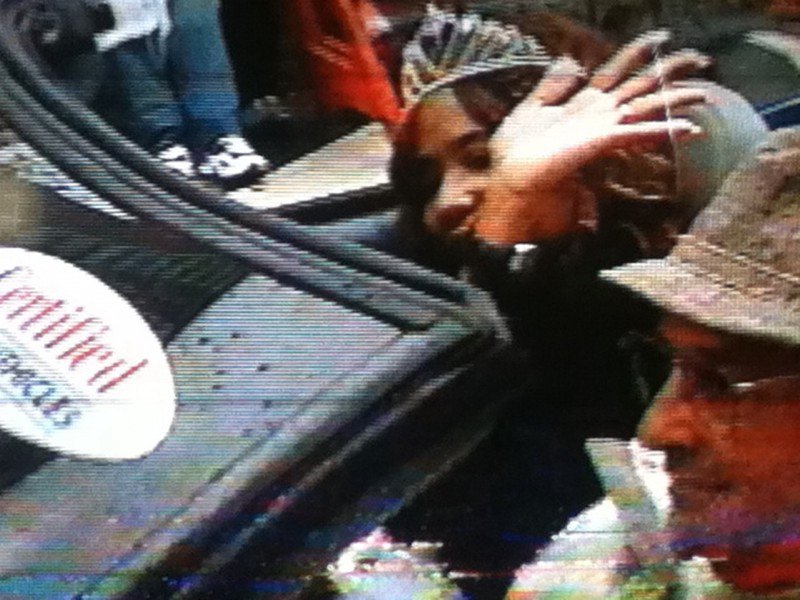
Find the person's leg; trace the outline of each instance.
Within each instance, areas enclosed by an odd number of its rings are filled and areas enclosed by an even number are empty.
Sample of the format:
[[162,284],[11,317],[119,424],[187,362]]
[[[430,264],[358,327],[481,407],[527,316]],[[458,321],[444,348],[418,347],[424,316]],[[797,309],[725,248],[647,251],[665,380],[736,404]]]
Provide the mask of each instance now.
[[164,63],[153,52],[153,39],[141,38],[126,43],[107,52],[106,57],[108,64],[107,80],[96,103],[97,110],[107,121],[132,140],[159,159],[169,169],[186,177],[195,177],[196,172],[192,156],[181,139],[184,134],[183,117],[178,103],[159,63]]
[[186,141],[193,148],[201,148],[220,136],[241,134],[238,119],[238,98],[231,66],[220,25],[218,0],[171,0],[172,29],[168,41],[168,58],[169,72],[187,124]]
[[172,28],[168,43],[168,64],[174,88],[179,99],[186,126],[184,139],[195,155],[198,174],[228,189],[250,184],[268,169],[269,163],[254,150],[242,136],[238,118],[238,97],[231,66],[220,24],[218,0],[171,0]]
[[145,39],[141,38],[122,45],[108,52],[109,77],[108,93],[104,94],[97,107],[99,112],[117,128],[148,151],[152,151],[179,140],[183,134],[183,119],[179,106],[167,80],[158,69]]

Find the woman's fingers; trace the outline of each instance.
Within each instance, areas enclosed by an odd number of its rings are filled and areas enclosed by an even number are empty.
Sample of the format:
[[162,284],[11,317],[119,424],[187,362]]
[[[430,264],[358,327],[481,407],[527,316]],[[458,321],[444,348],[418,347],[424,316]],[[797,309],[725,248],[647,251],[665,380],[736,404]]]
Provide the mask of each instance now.
[[581,182],[573,188],[573,194],[576,199],[575,218],[576,225],[584,229],[596,231],[599,224],[599,214],[596,195],[584,184]]
[[660,195],[648,194],[639,189],[625,185],[613,180],[605,180],[601,187],[601,192],[605,195],[619,198],[630,201],[641,201],[662,202],[667,200],[666,195]]
[[656,151],[648,151],[646,144],[632,143],[620,148],[616,148],[604,153],[605,157],[591,166],[588,172],[595,188],[605,195],[630,200],[652,201],[657,202],[668,201],[674,198],[673,182],[675,178],[675,165],[664,153]]
[[568,99],[571,95],[586,78],[586,72],[575,59],[568,56],[562,56],[551,63],[540,81],[529,97],[530,100],[541,105],[555,105],[563,102]]
[[644,96],[636,98],[621,107],[623,119],[623,123],[635,122],[663,114],[670,109],[675,109],[679,107],[702,103],[707,99],[704,90],[692,88],[666,88]]
[[670,175],[674,175],[676,167],[674,161],[667,158],[664,154],[657,152],[648,152],[646,151],[639,155],[650,173],[657,177],[662,177],[668,174]]
[[675,176],[675,163],[667,157],[663,151],[653,150],[648,150],[645,144],[630,144],[623,148],[617,148],[607,153],[609,158],[610,166],[607,170],[611,178],[619,180],[627,178],[638,181],[643,181],[649,179],[660,179],[666,176]]
[[630,124],[618,125],[608,136],[614,140],[613,148],[633,142],[640,143],[646,143],[666,137],[677,139],[685,139],[691,137],[700,137],[703,133],[703,129],[688,119],[682,118],[676,118],[663,121],[652,121]]
[[672,82],[686,77],[709,66],[711,61],[708,57],[697,51],[686,49],[656,60],[642,73],[620,83],[618,87],[611,92],[614,96],[618,104],[623,104],[632,98],[651,93]]
[[590,80],[589,85],[603,91],[607,91],[615,87],[633,73],[647,64],[651,61],[659,46],[669,39],[669,32],[662,30],[656,30],[644,34],[625,46],[618,52],[604,65],[597,70]]
[[575,60],[566,55],[552,62],[534,90],[509,113],[492,137],[492,143],[499,156],[504,156],[509,147],[525,138],[540,136],[548,129],[558,123],[563,111],[562,105],[585,80],[586,72]]
[[687,119],[681,118],[676,118],[664,121],[650,121],[637,123],[617,125],[606,133],[589,141],[576,155],[595,156],[616,148],[622,148],[635,144],[651,144],[669,139],[676,140],[702,136],[703,132],[701,128]]
[[530,145],[514,147],[497,166],[496,176],[516,189],[553,189],[586,165],[618,148],[629,149],[636,146],[654,148],[664,143],[702,135],[703,130],[687,119],[677,118],[666,121],[654,121],[593,127],[591,123],[584,121],[570,129],[556,132],[552,128],[545,137],[534,141]]

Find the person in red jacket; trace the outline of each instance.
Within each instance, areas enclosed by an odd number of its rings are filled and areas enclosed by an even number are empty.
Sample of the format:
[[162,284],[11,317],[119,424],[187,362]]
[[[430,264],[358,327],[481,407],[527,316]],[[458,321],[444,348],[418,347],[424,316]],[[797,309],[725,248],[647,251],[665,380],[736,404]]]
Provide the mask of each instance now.
[[373,38],[380,28],[380,14],[369,0],[297,0],[289,14],[289,20],[310,77],[310,82],[318,102],[326,109],[351,109],[391,126],[397,126],[404,118],[398,97],[373,44]]

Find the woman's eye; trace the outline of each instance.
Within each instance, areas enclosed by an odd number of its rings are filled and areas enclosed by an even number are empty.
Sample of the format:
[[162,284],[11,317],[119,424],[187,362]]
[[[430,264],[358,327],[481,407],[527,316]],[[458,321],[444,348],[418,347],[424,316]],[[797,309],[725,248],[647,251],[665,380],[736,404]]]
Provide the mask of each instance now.
[[470,170],[480,171],[487,170],[491,167],[491,156],[488,148],[485,144],[481,144],[468,147],[464,149],[460,157],[460,162],[462,166]]

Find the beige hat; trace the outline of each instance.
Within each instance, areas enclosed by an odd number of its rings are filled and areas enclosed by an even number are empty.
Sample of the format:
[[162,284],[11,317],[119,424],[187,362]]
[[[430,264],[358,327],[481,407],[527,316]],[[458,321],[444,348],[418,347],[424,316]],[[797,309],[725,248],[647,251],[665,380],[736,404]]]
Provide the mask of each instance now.
[[735,333],[770,338],[793,345],[800,345],[800,127],[772,132],[754,156],[747,159],[727,178],[712,202],[698,216],[688,234],[681,237],[670,255],[664,259],[643,261],[601,272],[602,278],[622,285],[648,298],[669,311],[683,315],[703,324]]

